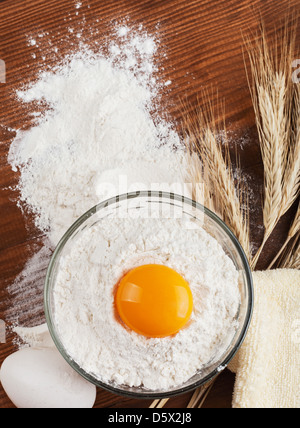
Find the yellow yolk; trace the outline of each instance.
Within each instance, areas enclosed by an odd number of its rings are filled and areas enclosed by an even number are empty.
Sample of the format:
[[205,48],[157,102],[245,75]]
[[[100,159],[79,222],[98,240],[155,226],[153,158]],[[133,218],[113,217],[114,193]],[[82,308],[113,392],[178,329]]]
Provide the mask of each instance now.
[[156,265],[152,264],[138,267],[128,272],[121,280],[116,291],[115,302],[118,313],[121,319],[129,328],[142,335],[156,338],[169,336],[175,334],[186,325],[190,318],[193,308],[193,297],[188,283],[177,272],[170,268],[162,265]]

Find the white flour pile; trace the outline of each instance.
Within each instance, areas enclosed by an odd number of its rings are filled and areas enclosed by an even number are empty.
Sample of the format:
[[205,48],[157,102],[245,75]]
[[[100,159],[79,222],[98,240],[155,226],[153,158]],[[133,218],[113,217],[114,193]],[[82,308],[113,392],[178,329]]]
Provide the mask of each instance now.
[[[19,100],[33,109],[32,114],[35,119],[35,126],[25,131],[19,130],[10,148],[8,160],[14,170],[20,172],[19,192],[21,204],[34,213],[36,226],[43,232],[52,249],[72,223],[87,210],[102,200],[132,190],[163,189],[184,193],[185,156],[178,136],[171,124],[166,122],[157,111],[160,93],[166,85],[157,78],[159,68],[154,58],[158,55],[159,42],[140,27],[137,32],[124,25],[112,30],[112,39],[95,53],[82,44],[77,53],[66,58],[53,71],[41,72],[37,81],[17,93]],[[11,320],[16,321],[16,313],[23,313],[21,291],[28,294],[28,287],[37,296],[34,271],[39,270],[39,266],[32,263],[28,262],[25,270],[10,288],[11,294],[17,296],[18,311],[11,309],[9,316]],[[40,309],[42,304],[42,281],[39,285]],[[43,104],[47,106],[45,113],[39,114]],[[34,258],[41,261],[43,251]]]
[[[100,380],[121,385],[142,386],[151,390],[172,388],[180,385],[187,381],[215,357],[223,353],[232,339],[237,327],[236,317],[239,309],[240,297],[238,282],[238,273],[232,261],[225,253],[217,241],[200,228],[189,230],[187,222],[192,220],[159,219],[131,219],[105,218],[98,225],[86,228],[61,260],[59,272],[54,285],[54,302],[55,322],[62,342],[69,355],[87,372],[91,373]],[[176,335],[164,338],[147,338],[123,327],[115,318],[114,303],[114,292],[115,286],[127,271],[135,267],[153,263],[168,266],[182,275],[189,284],[193,293],[194,307],[190,324]]]
[[10,149],[9,161],[14,169],[20,169],[21,175],[20,185],[21,199],[36,215],[36,225],[42,230],[49,233],[51,241],[55,245],[69,226],[82,214],[103,199],[128,190],[146,189],[154,183],[183,183],[182,172],[184,168],[182,150],[173,151],[180,146],[179,137],[170,125],[157,116],[154,121],[149,112],[153,107],[159,87],[152,75],[154,67],[153,58],[157,46],[153,38],[144,33],[128,36],[128,27],[121,27],[118,33],[121,39],[120,45],[113,41],[109,46],[110,56],[105,58],[102,54],[95,54],[85,48],[68,59],[53,72],[42,73],[38,82],[17,95],[24,102],[46,102],[50,109],[38,121],[36,126],[25,132],[19,132]]

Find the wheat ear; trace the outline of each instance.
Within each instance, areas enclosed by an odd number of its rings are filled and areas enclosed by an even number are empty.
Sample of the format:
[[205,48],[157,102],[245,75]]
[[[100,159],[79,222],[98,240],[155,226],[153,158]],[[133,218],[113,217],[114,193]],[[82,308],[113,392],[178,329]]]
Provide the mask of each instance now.
[[[254,42],[246,41],[246,46],[249,58],[252,77],[252,83],[248,78],[254,107],[264,170],[264,204],[263,208],[264,236],[263,241],[257,253],[252,260],[252,268],[254,269],[265,245],[280,219],[289,209],[296,200],[299,194],[300,143],[300,139],[292,128],[296,122],[296,130],[300,122],[298,106],[299,91],[291,81],[291,65],[295,50],[295,37],[296,33],[294,25],[289,31],[287,21],[285,27],[281,33],[277,33],[272,43],[268,42],[266,32],[262,25],[261,36]],[[281,48],[279,52],[277,48],[280,44]]]
[[[246,193],[239,183],[235,184],[229,150],[224,117],[224,113],[221,108],[217,110],[213,109],[209,95],[205,93],[204,98],[206,102],[204,108],[198,104],[195,115],[190,114],[188,108],[185,109],[184,120],[183,126],[185,135],[185,139],[190,155],[190,177],[193,184],[204,183],[204,195],[205,205],[219,215],[237,237],[249,259],[251,258],[249,223],[247,201],[245,198]],[[216,118],[222,116],[222,126],[217,125]],[[220,143],[220,134],[222,140]]]

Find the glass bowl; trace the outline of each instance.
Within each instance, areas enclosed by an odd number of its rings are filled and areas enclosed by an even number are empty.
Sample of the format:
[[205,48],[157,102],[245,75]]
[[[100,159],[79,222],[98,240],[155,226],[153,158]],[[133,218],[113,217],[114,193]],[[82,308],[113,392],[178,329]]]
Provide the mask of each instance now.
[[[112,198],[99,204],[91,209],[75,222],[60,241],[51,259],[46,277],[44,297],[46,319],[50,333],[56,346],[63,357],[79,374],[92,383],[111,392],[129,397],[150,399],[167,398],[196,389],[212,379],[225,369],[240,347],[246,335],[251,319],[253,307],[253,287],[251,271],[245,254],[237,239],[227,226],[212,212],[200,204],[186,197],[171,193],[150,191],[139,191],[133,193],[129,193]],[[70,249],[84,230],[101,222],[105,218],[114,216],[149,218],[191,218],[217,240],[226,253],[230,257],[239,273],[239,282],[241,298],[241,302],[237,316],[238,327],[232,340],[222,354],[198,372],[184,384],[169,390],[149,390],[142,387],[131,387],[124,385],[117,385],[113,383],[104,383],[83,370],[69,355],[60,338],[55,324],[54,315],[53,291],[61,259]]]

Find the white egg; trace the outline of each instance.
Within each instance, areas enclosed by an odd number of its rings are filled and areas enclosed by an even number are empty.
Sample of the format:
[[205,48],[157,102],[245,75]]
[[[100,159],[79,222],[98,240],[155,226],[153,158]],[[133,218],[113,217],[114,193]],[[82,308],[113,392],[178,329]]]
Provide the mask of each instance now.
[[24,348],[6,358],[2,365],[0,373],[0,378],[2,385],[8,396],[17,408],[92,408],[95,402],[96,396],[96,387],[87,381],[71,368],[55,348]]

